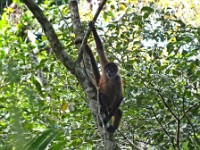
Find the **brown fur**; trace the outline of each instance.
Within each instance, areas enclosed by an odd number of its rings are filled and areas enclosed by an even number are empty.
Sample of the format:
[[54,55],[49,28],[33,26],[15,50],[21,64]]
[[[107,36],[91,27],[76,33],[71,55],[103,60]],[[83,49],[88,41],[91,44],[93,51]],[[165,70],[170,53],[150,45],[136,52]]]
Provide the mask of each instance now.
[[[119,107],[123,99],[122,88],[121,78],[119,74],[118,73],[118,67],[115,63],[111,62],[108,61],[104,52],[103,45],[98,35],[95,27],[94,26],[93,22],[90,22],[89,25],[93,33],[93,34],[97,48],[97,52],[100,58],[101,65],[102,71],[102,75],[100,75],[94,56],[90,48],[86,43],[86,45],[85,49],[90,58],[96,83],[99,88],[100,98],[100,102],[102,109],[106,116],[103,120],[106,125],[112,116],[114,118],[113,123],[113,125],[110,125],[107,129],[109,132],[114,133],[115,131],[119,126],[121,120],[122,114],[121,109],[120,111]],[[82,43],[82,40],[79,39],[75,41],[75,44]]]
[[[111,118],[112,117],[114,117],[113,125],[112,125],[106,129],[113,134],[116,129],[117,129],[120,123],[121,117],[122,117],[122,113],[119,107],[123,99],[122,88],[121,78],[119,74],[118,73],[118,68],[116,64],[108,61],[104,52],[103,45],[98,35],[95,27],[94,26],[93,22],[90,22],[89,25],[93,33],[93,34],[97,48],[97,52],[100,58],[101,65],[102,69],[102,74],[100,78],[101,79],[96,79],[98,87],[99,87],[100,98],[100,102],[102,106],[104,111],[108,111],[104,113],[107,114],[104,120],[105,125]],[[93,71],[95,71],[94,69],[93,67]],[[108,75],[110,72],[110,76]]]

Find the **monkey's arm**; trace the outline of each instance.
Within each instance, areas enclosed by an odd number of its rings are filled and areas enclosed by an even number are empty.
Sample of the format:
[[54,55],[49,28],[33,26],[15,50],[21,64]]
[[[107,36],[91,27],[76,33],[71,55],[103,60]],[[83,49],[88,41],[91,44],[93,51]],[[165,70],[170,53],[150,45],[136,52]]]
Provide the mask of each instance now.
[[91,30],[93,33],[93,34],[95,41],[97,49],[98,55],[99,55],[102,67],[106,67],[105,66],[108,62],[108,61],[105,55],[102,42],[97,32],[93,22],[89,22],[89,26]]
[[[91,49],[88,45],[87,43],[85,49],[91,60],[92,68],[93,68],[93,72],[97,85],[99,83],[100,77],[100,73],[98,68],[93,54]],[[75,44],[81,44],[82,42],[82,40],[81,39],[77,39],[76,41],[75,39]]]

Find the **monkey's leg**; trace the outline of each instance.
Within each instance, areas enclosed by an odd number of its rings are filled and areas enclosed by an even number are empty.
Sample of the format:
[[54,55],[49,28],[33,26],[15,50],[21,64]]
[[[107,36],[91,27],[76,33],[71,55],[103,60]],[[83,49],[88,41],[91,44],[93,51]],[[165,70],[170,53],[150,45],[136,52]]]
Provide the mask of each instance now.
[[101,107],[101,112],[105,113],[106,116],[108,116],[108,111],[107,100],[107,96],[101,93],[99,93],[99,99]]
[[108,132],[112,133],[116,132],[115,131],[119,126],[122,116],[122,112],[119,108],[114,115],[113,125],[110,125],[107,129]]
[[107,115],[105,119],[104,120],[105,125],[112,117],[113,115],[114,117],[114,115],[117,111],[118,110],[121,103],[123,99],[123,97],[121,97],[117,100],[116,101],[113,105],[111,110],[109,110],[109,112],[108,117]]
[[[107,100],[107,96],[101,93],[99,93],[99,101],[101,106],[100,110],[102,114],[103,113],[105,116],[102,117],[105,118],[108,116],[108,111]],[[99,125],[102,126],[102,122],[100,122]],[[103,123],[106,125],[106,124],[104,121]]]

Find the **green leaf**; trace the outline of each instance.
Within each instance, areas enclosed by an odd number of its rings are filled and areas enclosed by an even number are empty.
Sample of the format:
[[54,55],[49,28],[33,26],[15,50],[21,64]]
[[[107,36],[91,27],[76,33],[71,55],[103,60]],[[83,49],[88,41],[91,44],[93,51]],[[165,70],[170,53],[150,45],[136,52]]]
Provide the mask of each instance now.
[[27,143],[26,147],[25,145],[26,150],[45,150],[48,145],[54,140],[57,135],[58,137],[59,132],[57,130],[53,129],[49,129],[45,131],[38,137],[36,137],[28,143]]
[[107,20],[107,16],[108,16],[106,12],[104,12],[103,15],[104,20]]
[[142,8],[141,11],[145,11],[152,12],[155,10],[153,8],[145,6],[145,7]]
[[151,13],[155,11],[150,7],[144,7],[140,10],[143,12],[145,12],[143,16],[144,19],[148,18]]
[[183,142],[182,145],[182,150],[189,150],[188,144],[189,146],[189,141],[185,141],[187,142]]

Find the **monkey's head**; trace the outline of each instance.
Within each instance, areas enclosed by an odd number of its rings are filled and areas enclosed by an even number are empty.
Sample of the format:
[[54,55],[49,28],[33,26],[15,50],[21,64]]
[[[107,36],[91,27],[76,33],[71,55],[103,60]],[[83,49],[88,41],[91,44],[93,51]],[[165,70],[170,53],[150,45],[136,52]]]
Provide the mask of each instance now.
[[111,62],[109,63],[105,66],[105,68],[106,74],[108,78],[112,78],[116,76],[118,73],[118,67],[115,63]]

